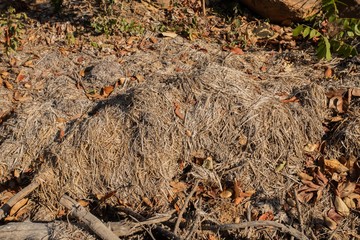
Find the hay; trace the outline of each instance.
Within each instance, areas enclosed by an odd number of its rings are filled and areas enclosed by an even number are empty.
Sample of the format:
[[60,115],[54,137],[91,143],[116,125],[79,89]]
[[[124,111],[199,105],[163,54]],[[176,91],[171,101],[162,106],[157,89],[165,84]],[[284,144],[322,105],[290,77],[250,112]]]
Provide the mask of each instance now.
[[[58,208],[58,200],[64,192],[76,199],[86,199],[91,196],[117,190],[116,197],[141,211],[144,196],[154,204],[150,211],[161,212],[170,208],[168,196],[173,194],[169,182],[184,177],[190,182],[193,178],[201,179],[204,185],[222,189],[228,182],[237,178],[245,189],[256,189],[255,202],[265,201],[274,207],[296,181],[290,176],[304,167],[303,149],[306,144],[319,142],[323,136],[322,122],[327,117],[325,90],[323,86],[304,77],[304,72],[319,74],[308,66],[296,64],[282,58],[283,54],[273,55],[273,63],[269,64],[268,53],[260,51],[251,55],[255,60],[250,61],[251,57],[228,55],[208,46],[209,52],[200,51],[175,39],[170,46],[163,42],[154,45],[154,50],[124,57],[122,65],[111,58],[101,61],[84,56],[86,65],[78,66],[71,62],[60,61],[61,56],[52,53],[43,58],[40,70],[53,66],[57,72],[67,64],[69,71],[58,78],[51,74],[44,80],[44,89],[38,92],[32,103],[24,103],[16,110],[16,115],[1,126],[2,138],[0,145],[0,158],[8,173],[15,168],[24,169],[31,167],[40,172],[43,167],[51,167],[55,175],[33,194],[54,214]],[[76,89],[76,73],[88,66],[92,68],[82,81],[86,89],[93,87],[99,88],[113,84],[121,77],[126,77],[125,84],[112,93],[108,99],[97,101],[90,101],[81,89]],[[208,169],[196,162],[196,158],[212,157],[214,169]],[[284,103],[279,100],[279,92],[298,97],[299,102]],[[145,82],[130,81],[129,76],[144,75]],[[276,167],[286,161],[284,172],[275,172]],[[175,114],[175,106],[179,106],[184,119]],[[180,169],[179,162],[185,163],[187,173]],[[109,76],[106,71],[108,64],[114,67]],[[59,140],[59,128],[65,131],[64,137]],[[260,68],[267,64],[267,73]],[[239,140],[247,139],[246,145]],[[355,141],[348,139],[349,146]],[[356,133],[355,124],[351,133]]]

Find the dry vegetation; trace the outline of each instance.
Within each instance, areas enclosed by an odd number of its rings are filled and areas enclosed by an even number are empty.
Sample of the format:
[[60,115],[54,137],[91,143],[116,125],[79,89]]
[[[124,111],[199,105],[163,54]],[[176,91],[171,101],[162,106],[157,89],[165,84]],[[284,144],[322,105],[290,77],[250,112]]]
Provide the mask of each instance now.
[[[127,231],[115,232],[127,239],[175,238],[188,239],[286,239],[292,237],[306,239],[357,239],[360,235],[360,198],[359,125],[360,97],[359,57],[324,62],[317,60],[311,47],[292,38],[290,28],[260,23],[242,8],[242,16],[233,16],[229,21],[218,11],[219,5],[207,9],[207,16],[203,16],[200,2],[185,1],[173,7],[162,9],[147,2],[122,1],[104,10],[103,6],[89,1],[65,1],[61,14],[53,14],[51,6],[45,3],[16,6],[28,13],[21,39],[22,45],[17,51],[1,55],[0,82],[0,164],[2,223],[28,220],[53,222],[47,226],[35,226],[41,230],[50,229],[52,239],[94,239],[89,229],[75,220],[65,223],[60,221],[68,219],[68,212],[60,202],[65,193],[104,222],[116,222]],[[134,24],[128,29],[116,28],[113,33],[97,35],[91,27],[99,16],[119,16]],[[35,180],[37,188],[10,208],[5,203]],[[263,24],[278,34],[276,38],[263,39],[250,30]],[[168,216],[165,220],[149,219],[160,214]],[[138,226],[136,220],[145,223]]]

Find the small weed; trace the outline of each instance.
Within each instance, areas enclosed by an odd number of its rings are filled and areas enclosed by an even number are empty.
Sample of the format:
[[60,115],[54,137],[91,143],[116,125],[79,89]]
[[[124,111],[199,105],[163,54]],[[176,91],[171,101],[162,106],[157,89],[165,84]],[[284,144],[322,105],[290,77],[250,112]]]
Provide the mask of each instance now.
[[12,51],[16,51],[17,49],[21,44],[21,36],[22,30],[24,26],[24,21],[27,17],[25,13],[16,13],[15,9],[11,7],[10,7],[4,15],[3,13],[0,17],[0,32],[4,37],[4,39],[3,43],[5,48],[5,52],[8,54]]
[[320,13],[312,19],[313,25],[310,26],[303,24],[298,25],[293,31],[293,36],[301,36],[306,39],[310,39],[317,43],[317,57],[329,60],[332,58],[332,53],[336,53],[344,57],[351,57],[358,54],[354,43],[360,36],[360,19],[340,18],[337,4],[342,2],[335,0],[323,0],[322,4],[323,12]]
[[91,25],[94,29],[96,33],[100,34],[104,34],[107,36],[118,35],[123,34],[136,35],[142,35],[144,32],[144,27],[137,23],[133,21],[129,22],[127,20],[123,19],[117,20],[119,19],[114,18],[104,17],[97,17]]

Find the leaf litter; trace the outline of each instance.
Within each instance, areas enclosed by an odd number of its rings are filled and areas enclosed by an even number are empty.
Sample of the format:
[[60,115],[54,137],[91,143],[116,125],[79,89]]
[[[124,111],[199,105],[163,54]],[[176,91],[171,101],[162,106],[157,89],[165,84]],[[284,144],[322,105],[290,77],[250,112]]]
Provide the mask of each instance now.
[[[116,206],[120,202],[149,213],[157,213],[181,207],[172,204],[170,199],[176,196],[183,200],[196,178],[201,180],[196,195],[204,198],[203,208],[208,212],[203,219],[213,219],[225,223],[249,220],[245,212],[251,207],[254,211],[250,220],[273,220],[291,223],[279,202],[294,184],[298,187],[298,196],[303,203],[304,223],[311,228],[311,219],[324,218],[326,226],[333,230],[342,222],[338,219],[350,218],[359,207],[360,188],[356,180],[359,176],[358,116],[359,109],[357,79],[348,79],[344,86],[331,82],[332,75],[326,74],[323,82],[324,72],[311,66],[312,61],[306,53],[270,52],[260,48],[252,53],[234,46],[227,52],[222,51],[223,47],[200,40],[188,43],[171,32],[167,39],[148,36],[152,48],[145,51],[126,49],[126,54],[117,54],[115,49],[110,56],[94,58],[93,49],[84,48],[84,52],[75,53],[70,50],[48,50],[37,60],[23,65],[37,67],[27,70],[26,75],[33,88],[27,101],[13,102],[14,95],[21,100],[23,75],[19,73],[12,79],[6,77],[0,90],[1,102],[0,148],[2,183],[11,179],[13,170],[33,168],[37,172],[50,167],[54,173],[32,196],[41,206],[33,214],[32,219],[44,220],[44,211],[51,220],[61,211],[57,201],[65,192],[77,199],[88,199],[93,195],[110,205]],[[330,96],[329,82],[337,89],[345,89]],[[204,152],[202,157],[194,157],[193,152]],[[244,232],[238,231],[233,237],[246,236]],[[262,231],[252,233],[252,237],[261,237]],[[323,149],[318,143],[325,139],[327,143]],[[308,157],[313,166],[304,167]],[[341,121],[326,121],[341,116]],[[15,67],[16,61],[13,57],[10,64]],[[329,210],[329,199],[335,208]],[[327,134],[324,130],[324,125],[329,129]],[[345,161],[340,160],[346,154]]]

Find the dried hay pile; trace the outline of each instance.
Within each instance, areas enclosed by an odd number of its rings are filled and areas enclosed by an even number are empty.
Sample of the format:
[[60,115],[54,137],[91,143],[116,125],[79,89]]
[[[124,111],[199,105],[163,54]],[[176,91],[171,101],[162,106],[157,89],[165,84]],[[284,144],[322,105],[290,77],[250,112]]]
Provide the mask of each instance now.
[[[274,56],[271,64],[263,52],[247,56],[225,56],[215,52],[202,52],[181,46],[184,50],[165,49],[162,56],[154,58],[157,53],[141,53],[130,56],[123,63],[118,73],[113,72],[111,77],[104,80],[108,70],[105,66],[91,68],[96,70],[90,78],[82,80],[86,88],[93,86],[100,87],[113,83],[127,71],[131,71],[131,77],[141,72],[147,80],[138,84],[127,79],[121,88],[116,89],[110,97],[96,101],[89,100],[82,89],[76,88],[76,81],[65,75],[47,80],[44,88],[32,102],[22,104],[15,116],[1,126],[0,158],[8,173],[17,168],[24,170],[30,167],[40,172],[44,168],[51,168],[54,174],[52,179],[48,179],[35,194],[52,210],[58,209],[58,199],[65,193],[77,199],[87,199],[90,195],[103,194],[117,189],[116,197],[131,205],[139,206],[145,196],[154,203],[153,211],[164,211],[170,208],[168,195],[172,195],[170,181],[183,177],[201,179],[202,184],[223,189],[227,181],[237,178],[245,189],[256,189],[255,199],[269,200],[283,198],[289,186],[296,182],[290,175],[303,168],[303,149],[306,144],[319,142],[324,134],[322,123],[327,114],[325,88],[304,78],[304,72],[311,72],[311,66],[302,65],[303,71],[293,65],[285,65],[282,56]],[[204,159],[212,157],[213,167],[200,166],[195,159]],[[284,102],[284,96],[296,96],[299,102]],[[283,173],[278,173],[275,168],[286,161],[286,167]],[[77,72],[76,66],[67,63],[67,72]],[[186,51],[189,57],[185,62],[179,56]],[[185,73],[175,73],[175,67],[184,69]],[[359,126],[353,125],[352,134],[356,134]],[[260,70],[263,64],[268,64],[268,70]],[[109,59],[110,63],[117,68],[121,66]],[[181,165],[189,166],[184,173]],[[353,144],[353,136],[346,141]],[[95,61],[94,66],[104,65]],[[158,70],[152,68],[156,62]]]

